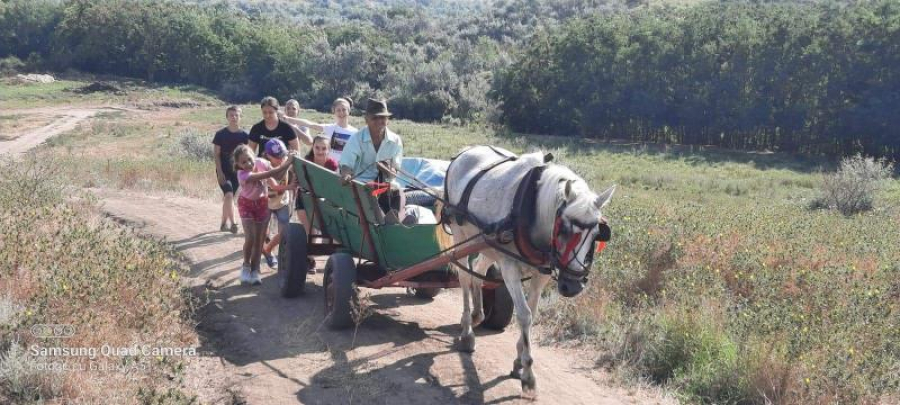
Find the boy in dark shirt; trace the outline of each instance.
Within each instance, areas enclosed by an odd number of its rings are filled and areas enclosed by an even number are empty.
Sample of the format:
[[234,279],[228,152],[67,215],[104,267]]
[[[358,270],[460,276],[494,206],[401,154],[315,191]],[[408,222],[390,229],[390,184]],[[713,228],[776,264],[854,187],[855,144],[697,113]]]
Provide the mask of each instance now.
[[[217,181],[223,193],[222,221],[220,231],[230,230],[233,234],[239,230],[234,219],[234,210],[233,202],[239,186],[236,174],[233,168],[232,155],[235,148],[239,145],[248,143],[249,135],[240,128],[241,112],[240,107],[231,106],[226,109],[226,117],[228,121],[228,126],[216,132],[213,139]],[[231,223],[230,229],[226,224],[229,219]]]

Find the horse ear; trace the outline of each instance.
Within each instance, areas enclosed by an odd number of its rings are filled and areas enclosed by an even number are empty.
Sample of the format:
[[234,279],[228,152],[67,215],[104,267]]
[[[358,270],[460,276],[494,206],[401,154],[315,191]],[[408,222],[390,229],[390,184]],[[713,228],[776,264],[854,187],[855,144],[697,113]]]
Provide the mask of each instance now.
[[567,201],[571,201],[572,197],[572,192],[571,188],[574,181],[572,180],[566,180],[565,183],[565,197]]
[[609,203],[610,200],[616,189],[616,185],[613,185],[605,191],[599,195],[597,197],[594,201],[594,205],[599,209],[602,208]]

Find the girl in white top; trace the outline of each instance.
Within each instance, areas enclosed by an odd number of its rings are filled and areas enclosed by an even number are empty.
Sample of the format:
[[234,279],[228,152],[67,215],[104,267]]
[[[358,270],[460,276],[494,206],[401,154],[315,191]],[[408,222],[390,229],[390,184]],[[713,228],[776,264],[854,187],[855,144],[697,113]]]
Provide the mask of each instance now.
[[330,145],[330,152],[329,156],[339,162],[341,154],[346,144],[349,140],[358,130],[349,124],[350,111],[354,102],[348,97],[342,97],[335,100],[332,105],[332,109],[335,119],[335,123],[331,124],[318,124],[305,119],[295,118],[286,116],[282,119],[291,124],[307,127],[322,133],[324,137],[328,138]]

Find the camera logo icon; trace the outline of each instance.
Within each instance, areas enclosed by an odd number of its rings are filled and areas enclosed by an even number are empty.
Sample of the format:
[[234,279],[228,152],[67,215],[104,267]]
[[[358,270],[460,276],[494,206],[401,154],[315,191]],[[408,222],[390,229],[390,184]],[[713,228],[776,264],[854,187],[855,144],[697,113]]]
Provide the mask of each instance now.
[[75,335],[75,328],[73,325],[59,324],[35,324],[30,329],[31,334],[35,337],[40,338],[69,338]]

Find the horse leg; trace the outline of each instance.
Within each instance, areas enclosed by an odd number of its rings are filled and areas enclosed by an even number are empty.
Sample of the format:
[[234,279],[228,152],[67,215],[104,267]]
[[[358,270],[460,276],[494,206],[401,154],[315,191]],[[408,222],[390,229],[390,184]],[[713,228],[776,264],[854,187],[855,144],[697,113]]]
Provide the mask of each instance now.
[[[482,282],[481,280],[471,276],[472,286],[473,308],[472,322],[473,326],[477,326],[483,321],[485,317],[483,305]],[[482,255],[475,259],[474,270],[477,274],[486,275],[489,268],[493,261]]]
[[517,344],[518,355],[514,363],[511,375],[520,378],[524,397],[535,398],[536,383],[532,368],[533,360],[530,353],[530,328],[532,321],[532,313],[526,300],[521,281],[522,272],[517,264],[508,260],[498,261],[504,281],[513,301],[517,319],[520,329],[520,338]]
[[475,351],[475,339],[472,327],[472,315],[470,305],[471,283],[471,276],[461,270],[458,270],[458,276],[463,295],[463,313],[461,319],[461,334],[459,340],[458,351],[470,353]]
[[527,304],[534,315],[536,313],[541,293],[545,286],[550,281],[550,275],[538,274],[533,276],[529,282],[527,296]]

